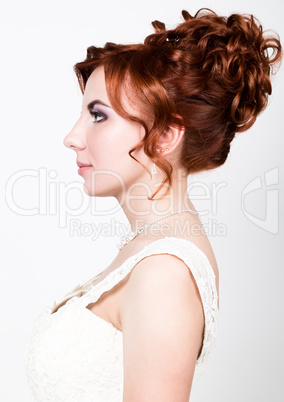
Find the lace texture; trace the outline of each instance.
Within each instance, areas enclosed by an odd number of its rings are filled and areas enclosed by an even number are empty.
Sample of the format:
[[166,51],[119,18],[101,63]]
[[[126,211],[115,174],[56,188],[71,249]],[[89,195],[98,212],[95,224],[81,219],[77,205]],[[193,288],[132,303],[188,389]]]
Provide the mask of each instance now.
[[165,237],[146,246],[141,251],[127,259],[121,266],[113,271],[96,285],[92,286],[86,293],[79,297],[75,295],[53,314],[51,308],[45,309],[35,322],[30,340],[26,350],[25,363],[29,382],[35,400],[45,402],[121,402],[123,397],[123,343],[122,332],[108,322],[96,315],[86,308],[90,304],[96,302],[104,292],[108,291],[123,279],[143,257],[158,254],[170,254],[182,259],[191,271],[199,290],[203,306],[205,325],[202,351],[196,363],[194,382],[204,370],[209,357],[212,352],[217,337],[218,317],[217,293],[214,272],[206,255],[193,243],[186,239],[171,237]]

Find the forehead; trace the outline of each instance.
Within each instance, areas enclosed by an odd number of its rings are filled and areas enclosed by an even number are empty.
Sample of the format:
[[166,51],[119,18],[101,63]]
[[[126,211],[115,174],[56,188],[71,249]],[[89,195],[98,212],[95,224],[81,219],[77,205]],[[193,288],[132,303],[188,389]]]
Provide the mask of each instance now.
[[[100,65],[92,73],[88,79],[86,85],[84,93],[83,102],[83,107],[85,107],[91,102],[95,99],[100,100],[110,106],[113,110],[117,111],[116,110],[111,103],[108,96],[106,87],[104,66]],[[120,88],[118,97],[116,93],[116,99],[127,114],[140,117],[140,113],[139,106],[135,104],[135,94],[128,84],[127,79]],[[111,84],[112,91],[117,83],[113,82]]]
[[83,98],[83,105],[87,104],[93,100],[95,99],[99,99],[105,102],[105,103],[109,103],[109,101],[106,89],[104,67],[102,66],[98,66],[92,73],[88,79],[86,85]]

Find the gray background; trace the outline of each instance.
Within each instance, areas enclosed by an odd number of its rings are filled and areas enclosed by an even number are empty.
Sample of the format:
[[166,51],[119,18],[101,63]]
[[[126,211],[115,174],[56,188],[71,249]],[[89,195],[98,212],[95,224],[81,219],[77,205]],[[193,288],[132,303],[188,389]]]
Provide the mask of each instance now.
[[[189,2],[178,0],[172,2],[96,1],[18,1],[5,5],[1,13],[1,111],[1,204],[1,322],[0,363],[2,384],[0,390],[0,401],[32,401],[24,372],[23,355],[33,322],[43,307],[57,299],[108,265],[117,253],[115,245],[119,237],[115,232],[94,240],[88,231],[91,223],[109,225],[116,221],[127,228],[126,219],[113,198],[89,200],[82,190],[82,178],[77,175],[75,155],[63,146],[63,138],[72,127],[81,110],[81,98],[72,67],[74,63],[84,58],[87,45],[102,45],[107,41],[126,43],[143,41],[144,37],[152,32],[150,22],[156,19],[163,21],[170,27],[181,21],[180,13],[183,8],[193,14],[201,7],[213,8],[217,12],[225,15],[235,12],[256,14],[266,29],[273,28],[283,37],[283,2],[277,1],[239,0],[237,7],[223,0]],[[283,202],[283,67],[273,81],[274,89],[267,109],[248,132],[236,136],[227,163],[218,169],[189,178],[189,192],[197,210],[205,211],[204,220],[220,268],[220,326],[217,347],[207,369],[192,392],[191,402],[251,402],[284,401],[283,380],[283,302],[283,210],[279,209]],[[75,221],[82,226],[80,230],[73,234],[71,226]],[[28,215],[28,210],[38,207],[40,202],[41,210],[33,215]],[[74,216],[64,215],[66,207],[75,210]],[[213,186],[220,186],[218,191],[214,196]],[[4,195],[6,185],[6,201]]]

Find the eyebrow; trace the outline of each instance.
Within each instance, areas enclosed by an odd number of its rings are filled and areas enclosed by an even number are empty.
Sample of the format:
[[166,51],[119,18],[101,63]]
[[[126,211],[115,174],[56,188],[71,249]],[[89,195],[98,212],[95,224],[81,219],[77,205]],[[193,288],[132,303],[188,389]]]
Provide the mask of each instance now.
[[92,110],[93,107],[97,104],[99,104],[106,107],[111,108],[111,107],[100,100],[96,99],[98,100],[95,100],[91,102],[87,105],[87,107],[89,111]]

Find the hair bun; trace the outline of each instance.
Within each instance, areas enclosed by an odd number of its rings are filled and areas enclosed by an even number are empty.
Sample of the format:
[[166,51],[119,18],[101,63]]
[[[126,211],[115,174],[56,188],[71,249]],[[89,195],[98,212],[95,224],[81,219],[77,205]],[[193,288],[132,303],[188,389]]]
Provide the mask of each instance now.
[[[169,65],[174,64],[178,65],[178,61],[182,64],[183,78],[186,73],[193,80],[200,82],[208,83],[208,92],[215,87],[215,91],[220,91],[220,96],[224,92],[223,87],[227,90],[225,98],[228,103],[227,115],[230,114],[234,131],[243,131],[249,128],[254,122],[257,115],[266,107],[268,96],[272,91],[270,78],[274,65],[281,59],[281,48],[279,36],[265,36],[262,27],[257,19],[251,15],[233,14],[227,18],[218,16],[214,11],[203,8],[192,17],[186,10],[181,11],[185,21],[172,30],[166,30],[164,23],[155,20],[152,24],[156,32],[145,39],[145,44],[155,47],[165,46],[169,49],[176,49],[175,53],[171,52],[167,53]],[[188,97],[204,90],[204,85],[201,84],[196,93],[188,93]]]
[[262,27],[257,19],[251,15],[245,16],[234,14],[227,19],[228,39],[226,47],[226,58],[222,66],[222,74],[224,74],[224,85],[235,94],[232,102],[231,111],[232,120],[237,124],[236,131],[243,131],[249,128],[254,122],[257,116],[267,105],[268,97],[272,91],[270,76],[275,72],[273,69],[275,65],[281,59],[281,45],[278,37],[269,36],[265,37]]

